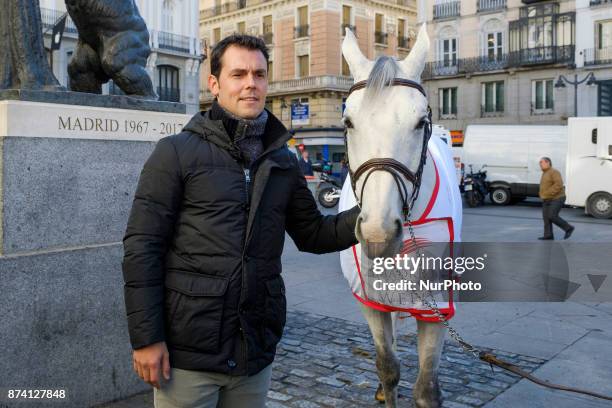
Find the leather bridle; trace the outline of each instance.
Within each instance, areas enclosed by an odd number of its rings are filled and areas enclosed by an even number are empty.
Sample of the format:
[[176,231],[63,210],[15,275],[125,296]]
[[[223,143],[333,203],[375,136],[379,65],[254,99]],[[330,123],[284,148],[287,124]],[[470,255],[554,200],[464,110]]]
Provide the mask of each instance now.
[[[387,171],[394,179],[398,189],[402,203],[402,212],[405,222],[409,222],[409,218],[412,207],[418,196],[421,184],[423,169],[426,163],[427,153],[427,146],[432,133],[432,114],[431,109],[428,105],[428,115],[426,123],[424,127],[424,133],[420,161],[418,167],[414,172],[406,166],[395,159],[389,158],[373,158],[368,160],[363,163],[353,172],[351,169],[348,158],[347,129],[345,126],[344,134],[344,138],[348,170],[350,177],[353,192],[355,196],[358,206],[361,207],[365,185],[371,174],[377,171]],[[406,79],[400,78],[396,78],[389,84],[392,86],[406,86],[418,90],[423,96],[427,97],[423,88],[419,83]],[[367,87],[367,81],[363,80],[356,83],[350,88],[347,97],[353,92]],[[360,194],[357,194],[356,184],[359,177],[365,174],[365,178],[361,188]],[[408,189],[402,177],[413,185],[412,195],[408,196]]]

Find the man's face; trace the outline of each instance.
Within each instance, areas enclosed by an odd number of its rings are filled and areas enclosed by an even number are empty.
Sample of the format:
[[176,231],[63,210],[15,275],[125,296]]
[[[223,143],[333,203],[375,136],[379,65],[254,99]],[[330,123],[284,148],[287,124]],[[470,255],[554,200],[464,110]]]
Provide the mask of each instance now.
[[542,159],[540,159],[539,163],[542,171],[546,170],[551,167],[547,160]]
[[310,154],[306,151],[305,150],[302,154],[302,156],[304,161],[308,161],[309,155]]
[[213,75],[209,75],[208,84],[211,93],[217,97],[219,103],[224,109],[241,118],[254,119],[263,111],[267,92],[267,64],[264,56],[260,50],[251,50],[231,44],[225,51],[221,60],[221,71],[218,79]]

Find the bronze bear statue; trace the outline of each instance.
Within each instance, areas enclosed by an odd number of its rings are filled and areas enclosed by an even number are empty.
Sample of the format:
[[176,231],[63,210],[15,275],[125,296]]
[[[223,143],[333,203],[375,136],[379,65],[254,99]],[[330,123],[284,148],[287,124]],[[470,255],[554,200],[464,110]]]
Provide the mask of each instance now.
[[45,54],[41,29],[41,19],[38,0],[0,0],[0,90],[7,89],[19,89],[52,91],[63,90],[50,68]]
[[77,47],[68,67],[68,71],[70,79],[69,88],[74,91],[96,93],[102,93],[102,85],[110,79],[127,95],[147,99],[157,99],[151,80],[145,68],[150,51],[149,42],[149,33],[145,23],[139,12],[134,0],[65,0],[66,7],[78,30],[79,35]]

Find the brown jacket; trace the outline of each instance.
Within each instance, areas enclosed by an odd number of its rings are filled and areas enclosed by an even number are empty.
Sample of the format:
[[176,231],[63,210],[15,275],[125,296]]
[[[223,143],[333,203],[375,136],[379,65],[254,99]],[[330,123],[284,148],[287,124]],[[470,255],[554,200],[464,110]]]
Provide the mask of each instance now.
[[565,196],[564,186],[562,178],[558,170],[551,167],[543,172],[540,183],[539,194],[540,198],[545,201],[557,199],[561,198]]

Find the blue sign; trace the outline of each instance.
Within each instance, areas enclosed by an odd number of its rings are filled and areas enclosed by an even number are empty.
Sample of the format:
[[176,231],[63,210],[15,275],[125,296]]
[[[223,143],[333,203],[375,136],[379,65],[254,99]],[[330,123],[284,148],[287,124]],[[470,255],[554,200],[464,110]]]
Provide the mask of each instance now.
[[299,104],[301,105],[293,104],[291,107],[291,113],[292,123],[295,125],[305,125],[309,124],[309,104]]

